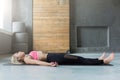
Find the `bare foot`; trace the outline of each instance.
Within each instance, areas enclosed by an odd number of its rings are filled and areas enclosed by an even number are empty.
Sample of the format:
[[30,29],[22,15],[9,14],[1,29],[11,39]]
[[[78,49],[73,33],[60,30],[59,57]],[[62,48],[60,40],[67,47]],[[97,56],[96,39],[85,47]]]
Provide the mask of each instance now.
[[106,55],[105,51],[98,59],[100,60],[104,60],[105,58],[105,53]]
[[109,64],[114,58],[114,53],[111,53],[108,57],[103,60],[105,64]]

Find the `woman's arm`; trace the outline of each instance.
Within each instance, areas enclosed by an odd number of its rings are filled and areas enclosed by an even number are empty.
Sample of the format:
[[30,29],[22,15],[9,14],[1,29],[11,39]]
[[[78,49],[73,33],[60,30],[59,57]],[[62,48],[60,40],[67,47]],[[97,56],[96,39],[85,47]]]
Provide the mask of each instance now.
[[24,61],[26,64],[35,64],[43,66],[51,66],[56,67],[58,64],[55,62],[51,62],[49,63],[44,61],[34,60],[30,58],[26,57],[25,56]]

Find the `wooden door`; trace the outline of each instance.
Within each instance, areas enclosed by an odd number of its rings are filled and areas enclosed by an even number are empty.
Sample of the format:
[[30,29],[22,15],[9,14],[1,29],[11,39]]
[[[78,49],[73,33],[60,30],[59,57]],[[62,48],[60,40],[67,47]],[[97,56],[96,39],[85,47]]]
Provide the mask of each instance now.
[[33,0],[33,50],[41,50],[47,52],[66,52],[66,50],[69,50],[69,0]]

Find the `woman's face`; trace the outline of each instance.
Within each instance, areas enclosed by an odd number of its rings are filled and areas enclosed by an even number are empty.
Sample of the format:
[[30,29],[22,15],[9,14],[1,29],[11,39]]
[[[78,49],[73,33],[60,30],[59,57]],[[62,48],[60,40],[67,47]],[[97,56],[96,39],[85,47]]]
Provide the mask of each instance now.
[[17,60],[20,60],[24,58],[25,54],[26,53],[20,51],[18,52],[17,52],[13,55],[19,59]]

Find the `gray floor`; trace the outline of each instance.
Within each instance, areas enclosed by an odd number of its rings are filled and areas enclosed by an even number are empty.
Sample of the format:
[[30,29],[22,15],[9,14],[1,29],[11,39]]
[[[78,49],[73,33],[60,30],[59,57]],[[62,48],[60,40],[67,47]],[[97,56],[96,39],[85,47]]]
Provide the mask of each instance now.
[[[119,80],[120,78],[120,54],[116,53],[115,55],[115,59],[111,64],[113,65],[105,66],[66,66],[50,67],[41,66],[29,65],[11,65],[9,64],[9,60],[11,55],[10,54],[0,55],[0,80],[108,80],[106,79],[111,80]],[[81,56],[94,58],[95,56],[95,58],[100,56],[102,54],[76,54],[74,55],[79,55]]]

